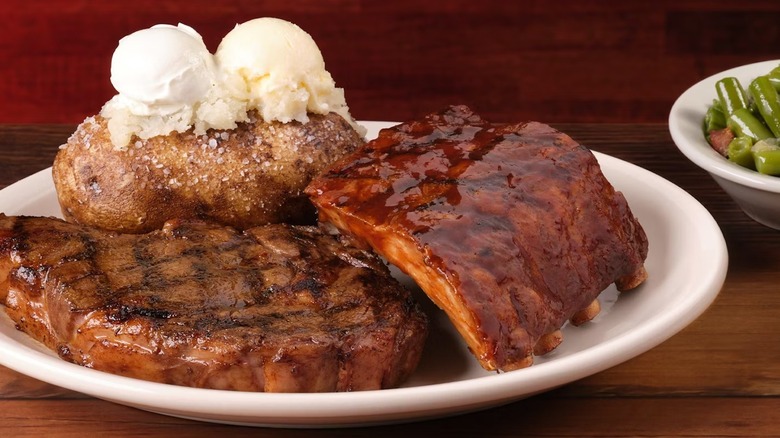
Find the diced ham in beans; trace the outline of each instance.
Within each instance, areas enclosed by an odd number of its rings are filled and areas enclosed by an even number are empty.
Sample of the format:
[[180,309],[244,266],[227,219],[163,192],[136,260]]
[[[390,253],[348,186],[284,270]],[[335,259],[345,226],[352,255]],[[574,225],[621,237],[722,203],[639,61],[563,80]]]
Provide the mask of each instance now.
[[730,128],[727,127],[722,129],[710,131],[709,133],[710,139],[710,143],[713,149],[725,157],[727,157],[728,153],[728,146],[731,141],[735,137],[733,133]]

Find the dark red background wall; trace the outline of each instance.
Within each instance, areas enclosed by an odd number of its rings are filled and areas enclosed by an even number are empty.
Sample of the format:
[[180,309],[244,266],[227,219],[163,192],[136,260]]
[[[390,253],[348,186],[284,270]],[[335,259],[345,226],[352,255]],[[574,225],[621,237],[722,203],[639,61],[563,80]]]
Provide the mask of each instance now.
[[396,120],[414,117],[452,103],[468,103],[492,121],[539,120],[549,122],[664,122],[674,98],[695,81],[725,68],[749,62],[780,58],[780,1],[578,1],[514,1],[454,0],[352,1],[346,0],[266,1],[216,0],[107,2],[5,0],[0,6],[0,123],[77,122],[94,113],[114,94],[109,81],[110,57],[120,37],[153,24],[182,22],[199,30],[211,51],[235,24],[259,16],[275,16],[295,22],[314,36],[323,52],[328,70],[345,90],[354,116],[364,120]]

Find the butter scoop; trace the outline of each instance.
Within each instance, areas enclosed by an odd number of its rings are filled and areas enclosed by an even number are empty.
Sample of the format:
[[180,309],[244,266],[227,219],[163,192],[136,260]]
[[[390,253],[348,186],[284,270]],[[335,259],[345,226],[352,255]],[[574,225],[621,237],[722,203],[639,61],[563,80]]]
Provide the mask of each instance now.
[[107,119],[112,143],[118,148],[125,148],[134,136],[144,140],[156,136],[193,129],[194,133],[200,135],[211,129],[223,130],[237,128],[237,123],[250,121],[250,112],[255,111],[264,122],[308,122],[308,113],[320,114],[337,113],[350,123],[362,137],[366,131],[350,116],[343,89],[337,87],[327,70],[321,53],[311,36],[293,23],[274,18],[261,18],[239,24],[223,38],[215,54],[210,53],[199,34],[192,28],[183,24],[176,26],[164,24],[135,32],[121,39],[113,55],[111,66],[111,81],[118,93],[104,105],[100,114]]
[[215,82],[215,65],[213,57],[206,47],[200,35],[192,28],[183,24],[177,26],[167,25],[159,25],[135,32],[122,38],[112,57],[111,68],[111,83],[118,92],[128,99],[150,107],[149,112],[153,112],[152,106],[161,107],[191,105],[204,97]]
[[322,53],[311,36],[295,24],[278,18],[265,17],[255,19],[239,24],[224,37],[216,51],[215,56],[226,87],[235,98],[247,102],[248,109],[256,109],[266,122],[277,121],[285,123],[295,120],[304,123],[308,121],[308,113],[323,114],[336,112],[353,125],[361,135],[365,134],[365,129],[357,125],[349,113],[342,88],[337,88],[331,75],[326,69]]

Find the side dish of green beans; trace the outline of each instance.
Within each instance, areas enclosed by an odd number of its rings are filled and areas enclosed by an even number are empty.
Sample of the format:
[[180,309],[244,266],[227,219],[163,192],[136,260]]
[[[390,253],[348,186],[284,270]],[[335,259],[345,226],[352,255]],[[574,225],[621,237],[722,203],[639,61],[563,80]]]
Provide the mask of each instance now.
[[737,78],[729,77],[719,80],[715,85],[717,97],[704,115],[704,133],[711,146],[731,161],[764,174],[780,176],[780,94],[780,65],[765,75],[754,78],[745,89]]

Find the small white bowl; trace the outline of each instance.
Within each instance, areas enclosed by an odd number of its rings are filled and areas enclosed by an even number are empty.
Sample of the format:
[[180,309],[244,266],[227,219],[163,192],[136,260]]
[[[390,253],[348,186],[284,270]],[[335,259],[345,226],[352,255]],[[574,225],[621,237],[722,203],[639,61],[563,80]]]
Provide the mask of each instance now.
[[731,162],[712,149],[703,134],[703,119],[706,111],[716,97],[715,83],[722,78],[732,76],[740,80],[744,88],[756,77],[767,73],[780,64],[780,59],[750,64],[730,69],[706,78],[686,90],[676,101],[672,107],[669,117],[669,129],[673,140],[681,152],[694,163],[707,171],[720,186],[742,209],[749,217],[762,224],[775,229],[780,229],[780,177],[764,175]]

